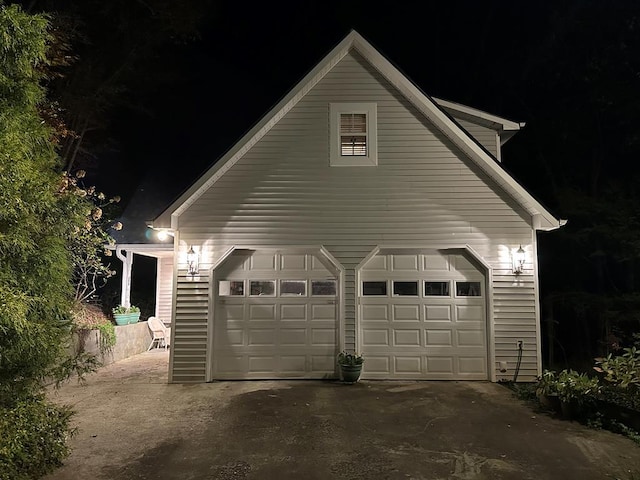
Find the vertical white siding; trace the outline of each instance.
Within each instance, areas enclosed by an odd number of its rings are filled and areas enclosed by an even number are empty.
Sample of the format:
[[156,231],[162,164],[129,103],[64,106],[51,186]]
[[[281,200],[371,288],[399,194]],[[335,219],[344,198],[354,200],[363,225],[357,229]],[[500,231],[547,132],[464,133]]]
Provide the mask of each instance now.
[[[534,277],[525,275],[515,285],[508,254],[508,247],[527,245],[531,238],[529,219],[477,168],[460,154],[450,141],[425,120],[410,103],[356,53],[351,53],[338,63],[314,88],[203,195],[180,216],[178,226],[182,245],[202,245],[205,264],[209,265],[231,245],[257,246],[324,245],[345,268],[345,347],[355,346],[356,267],[375,246],[441,247],[468,244],[492,266],[496,332],[496,361],[515,359],[515,338],[524,338],[526,349],[520,379],[529,378],[536,373]],[[173,381],[203,381],[205,377],[208,302],[206,277],[191,283],[181,271],[177,286],[175,324]],[[329,167],[329,102],[376,102],[378,111],[378,167]]]

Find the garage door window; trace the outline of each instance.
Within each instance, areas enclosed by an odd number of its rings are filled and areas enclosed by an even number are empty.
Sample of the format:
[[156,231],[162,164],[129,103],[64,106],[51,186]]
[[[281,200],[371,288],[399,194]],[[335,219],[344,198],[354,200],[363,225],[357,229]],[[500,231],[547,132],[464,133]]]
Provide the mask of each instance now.
[[280,295],[285,296],[306,296],[306,281],[302,280],[280,280]]
[[387,281],[365,281],[362,285],[362,292],[363,296],[387,296]]
[[336,296],[336,280],[311,280],[311,296]]
[[424,281],[424,296],[439,296],[450,297],[450,283],[447,281]]
[[244,296],[244,281],[240,280],[233,281],[221,280],[219,283],[219,296]]
[[275,280],[250,280],[250,296],[275,296]]
[[393,296],[418,296],[418,281],[393,281]]
[[477,297],[481,296],[481,282],[456,282],[456,296],[461,297]]

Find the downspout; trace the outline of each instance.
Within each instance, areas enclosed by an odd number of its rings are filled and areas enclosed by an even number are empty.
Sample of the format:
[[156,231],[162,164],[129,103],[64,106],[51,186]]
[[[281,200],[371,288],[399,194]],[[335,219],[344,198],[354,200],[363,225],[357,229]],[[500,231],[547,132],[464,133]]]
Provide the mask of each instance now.
[[133,253],[131,252],[125,256],[121,247],[116,247],[116,256],[123,264],[121,295],[121,299],[120,304],[125,307],[130,307],[131,279],[131,275],[133,263]]

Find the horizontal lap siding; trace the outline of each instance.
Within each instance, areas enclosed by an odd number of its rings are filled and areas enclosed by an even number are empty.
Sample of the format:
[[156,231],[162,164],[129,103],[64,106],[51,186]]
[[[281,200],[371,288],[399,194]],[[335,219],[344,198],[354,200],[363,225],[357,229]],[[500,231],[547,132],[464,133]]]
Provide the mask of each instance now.
[[186,270],[178,270],[176,305],[172,348],[173,350],[172,381],[177,383],[204,382],[206,370],[208,307],[209,277],[205,274],[208,270],[205,265],[201,265],[200,274],[194,277],[187,274]]
[[[481,171],[466,160],[460,160],[458,151],[376,72],[371,70],[356,54],[349,54],[231,168],[179,218],[180,240],[185,245],[202,245],[204,264],[209,265],[231,245],[259,246],[324,245],[345,269],[345,347],[355,347],[356,286],[354,269],[376,245],[442,247],[469,244],[492,265],[506,270],[510,268],[498,247],[530,243],[531,228],[506,197],[502,196]],[[329,167],[329,102],[377,102],[378,130],[378,167]],[[535,307],[533,290],[526,289],[517,304],[528,311],[513,311],[504,304],[496,315],[496,335],[506,339],[521,332],[535,335]],[[198,307],[198,321],[190,320],[191,332],[206,341],[205,321],[209,305]],[[514,287],[503,287],[498,274],[493,287],[496,303],[508,300]],[[178,284],[177,307],[178,313],[189,298]],[[505,340],[497,353],[500,359],[513,353]],[[202,355],[202,365],[192,364],[189,373],[204,372],[206,358]],[[510,329],[509,325],[522,326],[522,315],[527,316],[527,332]],[[536,359],[527,357],[525,370],[535,370]],[[176,340],[175,357],[185,348]]]
[[454,115],[455,120],[489,152],[495,157],[498,158],[498,137],[496,131],[455,117]]
[[158,265],[158,276],[157,295],[156,316],[160,318],[163,322],[172,322],[171,310],[173,275],[173,257],[161,257],[157,259]]

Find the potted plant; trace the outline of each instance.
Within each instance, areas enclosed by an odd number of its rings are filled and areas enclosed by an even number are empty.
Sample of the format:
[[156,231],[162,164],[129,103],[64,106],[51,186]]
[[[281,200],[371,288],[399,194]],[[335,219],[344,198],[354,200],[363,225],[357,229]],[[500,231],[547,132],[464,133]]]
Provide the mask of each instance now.
[[130,313],[129,322],[130,324],[134,324],[138,322],[140,317],[140,308],[136,306],[132,305],[129,308],[129,315]]
[[348,353],[343,351],[338,354],[338,363],[343,381],[346,383],[356,383],[359,379],[364,361],[362,354],[354,353]]
[[118,306],[112,309],[112,313],[113,313],[116,324],[120,326],[129,324],[130,319],[129,312],[129,308],[122,305],[118,305]]
[[579,373],[570,369],[561,371],[558,375],[557,380],[557,389],[560,400],[561,411],[564,418],[568,419],[572,419],[585,416],[594,404],[601,388],[597,378],[588,376],[584,373]]
[[133,305],[126,307],[122,305],[118,305],[118,306],[112,309],[113,314],[117,325],[121,325],[134,324],[138,322],[140,317],[140,308]]
[[558,392],[558,386],[557,375],[555,371],[545,370],[542,375],[538,377],[536,388],[536,395],[541,406],[546,409],[559,413],[560,411],[560,400]]

